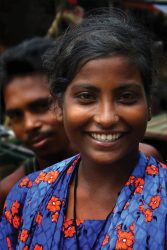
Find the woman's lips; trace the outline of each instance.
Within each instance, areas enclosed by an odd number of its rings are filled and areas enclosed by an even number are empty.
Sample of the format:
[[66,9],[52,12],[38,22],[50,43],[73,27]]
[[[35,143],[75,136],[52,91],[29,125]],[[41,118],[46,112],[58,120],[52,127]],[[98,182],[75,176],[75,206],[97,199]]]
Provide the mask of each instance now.
[[102,142],[112,142],[117,140],[123,135],[120,133],[91,133],[90,136],[96,140]]
[[126,132],[119,132],[107,133],[91,132],[92,133],[88,133],[88,135],[92,142],[97,147],[103,149],[101,148],[105,148],[116,147],[114,146],[119,145],[119,141],[120,142],[122,137],[123,137],[128,133]]

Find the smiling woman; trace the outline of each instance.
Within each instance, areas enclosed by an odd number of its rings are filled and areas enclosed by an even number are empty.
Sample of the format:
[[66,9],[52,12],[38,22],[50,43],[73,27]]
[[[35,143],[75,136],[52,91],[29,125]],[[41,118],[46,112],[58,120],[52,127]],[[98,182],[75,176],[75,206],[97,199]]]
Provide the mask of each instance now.
[[62,112],[65,128],[68,136],[75,144],[76,148],[80,149],[81,154],[86,162],[85,167],[88,168],[92,165],[98,166],[100,164],[104,171],[105,166],[108,167],[107,172],[108,174],[111,170],[111,175],[114,175],[114,169],[118,169],[120,160],[124,160],[124,164],[129,161],[129,157],[131,157],[131,163],[133,167],[138,157],[138,146],[146,128],[148,117],[148,111],[147,102],[141,77],[137,67],[133,65],[123,56],[114,56],[112,57],[95,59],[88,62],[81,68],[69,85],[64,95],[63,107]]
[[[117,10],[113,10],[106,13],[93,15],[87,18],[78,26],[70,29],[61,37],[57,40],[55,48],[47,53],[44,59],[49,71],[52,94],[56,97],[56,104],[58,108],[57,120],[64,122],[64,126],[68,137],[80,154],[50,167],[40,172],[30,175],[18,183],[9,195],[6,204],[0,227],[0,243],[4,249],[8,246],[20,249],[34,249],[57,250],[64,249],[83,250],[88,249],[92,250],[121,249],[140,249],[161,250],[165,249],[167,206],[167,194],[166,190],[167,172],[167,166],[159,162],[153,157],[146,157],[139,149],[139,144],[143,138],[150,115],[149,109],[151,104],[151,89],[153,82],[153,62],[150,39],[146,32],[130,18]],[[18,217],[18,223],[14,223],[14,217]],[[14,210],[17,202],[17,209]]]

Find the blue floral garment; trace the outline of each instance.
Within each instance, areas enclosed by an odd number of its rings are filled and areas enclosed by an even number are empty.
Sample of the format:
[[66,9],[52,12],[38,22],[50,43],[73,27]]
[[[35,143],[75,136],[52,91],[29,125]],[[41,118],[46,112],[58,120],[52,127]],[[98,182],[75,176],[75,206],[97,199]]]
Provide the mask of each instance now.
[[[24,178],[17,183],[8,196],[5,205],[0,225],[0,250],[12,249],[27,250],[63,250],[68,249],[77,250],[76,237],[76,232],[73,220],[65,218],[67,205],[69,185],[78,162],[80,161],[79,156],[75,156],[39,172],[34,173]],[[159,163],[152,157],[149,159],[145,157],[143,153],[140,153],[138,163],[124,187],[121,191],[119,195],[114,209],[108,217],[106,221],[90,220],[76,220],[77,230],[80,245],[80,249],[87,250],[93,249],[98,250],[114,249],[143,250],[149,249],[152,250],[161,250],[167,249],[165,245],[167,226],[167,166]]]

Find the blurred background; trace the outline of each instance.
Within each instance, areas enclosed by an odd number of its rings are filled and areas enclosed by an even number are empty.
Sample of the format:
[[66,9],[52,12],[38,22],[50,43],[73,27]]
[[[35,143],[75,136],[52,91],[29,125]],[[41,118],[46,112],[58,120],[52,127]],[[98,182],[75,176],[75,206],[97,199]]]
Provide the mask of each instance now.
[[[0,0],[0,54],[8,48],[21,42],[26,39],[38,36],[48,36],[57,37],[67,28],[69,24],[79,24],[87,14],[87,13],[95,8],[108,7],[115,7],[120,8],[127,12],[133,13],[140,21],[144,25],[153,33],[155,44],[155,51],[157,54],[159,76],[157,80],[153,95],[153,115],[152,119],[149,123],[145,136],[144,141],[156,147],[159,151],[165,160],[167,160],[167,0],[153,0],[155,1],[144,0],[65,0]],[[15,138],[14,134],[7,126],[7,122],[0,106],[0,180],[13,171],[20,163],[33,156],[32,152],[23,147]]]

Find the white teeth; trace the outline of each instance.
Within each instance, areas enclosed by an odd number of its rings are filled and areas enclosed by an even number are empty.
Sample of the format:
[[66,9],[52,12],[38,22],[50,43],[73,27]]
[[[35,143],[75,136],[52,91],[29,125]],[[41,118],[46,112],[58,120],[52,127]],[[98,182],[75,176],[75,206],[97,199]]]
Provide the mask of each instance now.
[[111,142],[116,140],[120,138],[121,136],[121,134],[120,133],[110,134],[104,134],[92,133],[91,136],[95,139],[99,141],[101,141],[110,142],[111,140]]

